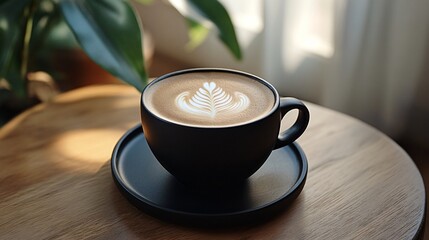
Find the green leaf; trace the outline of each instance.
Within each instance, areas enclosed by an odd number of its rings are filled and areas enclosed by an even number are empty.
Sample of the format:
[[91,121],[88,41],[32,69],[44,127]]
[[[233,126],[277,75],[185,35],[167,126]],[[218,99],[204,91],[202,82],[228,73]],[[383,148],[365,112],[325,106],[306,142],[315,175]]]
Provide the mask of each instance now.
[[191,50],[195,48],[201,44],[206,38],[208,34],[209,30],[209,29],[203,26],[203,25],[196,21],[190,18],[186,18],[186,20],[188,24],[189,32],[188,30],[188,35],[190,40],[187,45],[187,48]]
[[18,1],[12,0],[3,0],[0,4],[0,78],[5,78],[9,83],[12,89],[17,96],[24,97],[26,93],[26,82],[25,75],[23,76],[21,72],[22,56],[21,56],[23,47],[26,19],[27,19],[26,12],[32,0],[22,0]]
[[147,5],[152,4],[154,0],[135,0],[138,2],[142,4]]
[[135,87],[141,91],[147,82],[147,77],[144,65],[141,35],[138,22],[131,6],[124,0],[64,0],[60,2],[60,6],[67,22],[81,46],[90,58],[109,72]]
[[[31,42],[30,42],[32,50],[41,51],[44,46],[43,45],[47,40],[53,29],[60,23],[61,17],[61,13],[58,5],[51,0],[38,0],[39,2],[38,7],[34,14],[33,22],[34,22]],[[67,25],[64,24],[67,29],[69,29]]]
[[194,7],[198,9],[201,14],[212,22],[216,26],[219,31],[219,37],[229,49],[232,53],[237,59],[242,59],[242,55],[232,22],[226,10],[221,3],[216,0],[203,0],[205,1],[197,0],[188,0]]

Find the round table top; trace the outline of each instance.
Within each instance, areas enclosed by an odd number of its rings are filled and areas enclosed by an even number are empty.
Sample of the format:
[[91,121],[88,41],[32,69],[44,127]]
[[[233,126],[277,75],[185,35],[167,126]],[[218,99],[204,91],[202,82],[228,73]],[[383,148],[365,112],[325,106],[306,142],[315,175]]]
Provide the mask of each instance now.
[[110,159],[114,145],[127,130],[139,123],[139,93],[131,87],[122,85],[107,85],[82,88],[59,95],[53,102],[39,105],[21,114],[0,130],[0,237],[6,239],[31,239],[60,238],[75,239],[90,238],[137,239],[141,238],[232,239],[241,238],[276,239],[410,239],[421,237],[425,210],[425,192],[421,175],[411,159],[396,143],[375,129],[351,117],[307,102],[312,117],[308,128],[298,141],[308,157],[309,170],[306,184],[301,194],[284,212],[269,221],[255,226],[212,230],[188,227],[164,222],[145,214],[130,204],[119,192],[112,179],[110,165]]

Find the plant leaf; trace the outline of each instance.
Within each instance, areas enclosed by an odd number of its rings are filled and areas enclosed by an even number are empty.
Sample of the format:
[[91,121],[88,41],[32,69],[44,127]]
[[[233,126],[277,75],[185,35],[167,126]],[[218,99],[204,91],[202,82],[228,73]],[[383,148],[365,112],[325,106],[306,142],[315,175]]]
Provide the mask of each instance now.
[[191,50],[195,48],[201,44],[206,38],[208,34],[209,30],[209,29],[205,27],[201,24],[193,19],[185,17],[188,25],[189,30],[188,31],[188,35],[190,40],[187,45],[186,47]]
[[242,59],[242,55],[241,51],[235,32],[234,27],[228,13],[221,3],[216,0],[212,0],[208,1],[208,0],[203,1],[199,0],[188,0],[195,8],[199,10],[200,14],[201,14],[212,22],[216,26],[219,31],[219,37],[229,49],[232,53],[237,59]]
[[[61,22],[62,18],[61,13],[57,4],[51,0],[39,0],[37,11],[35,11],[33,21],[34,22],[32,36],[31,45],[31,49],[39,52],[45,50],[42,48],[51,47],[44,45],[54,28],[58,26]],[[68,25],[64,24],[67,29],[69,30]],[[72,41],[75,39],[69,40],[70,36],[68,41]]]
[[5,78],[10,85],[12,90],[17,96],[24,97],[26,93],[26,89],[25,76],[21,76],[21,53],[24,36],[24,28],[26,20],[25,13],[25,9],[30,5],[31,1],[27,0],[16,1],[14,0],[3,0],[0,4],[0,78]]
[[99,0],[95,1],[81,0],[64,0],[60,2],[60,6],[67,22],[81,46],[91,59],[108,71],[141,91],[147,82],[147,77],[144,65],[141,35],[139,25],[132,9],[128,2],[124,0]]

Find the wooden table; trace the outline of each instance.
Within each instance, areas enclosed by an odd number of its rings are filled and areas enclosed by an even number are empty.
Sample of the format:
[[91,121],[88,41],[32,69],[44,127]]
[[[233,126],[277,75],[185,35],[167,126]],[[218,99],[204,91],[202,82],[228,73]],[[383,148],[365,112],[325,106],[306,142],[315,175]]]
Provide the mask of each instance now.
[[139,123],[139,93],[130,87],[119,85],[109,85],[84,88],[60,95],[54,102],[38,106],[23,113],[0,130],[0,239],[7,239],[107,239],[171,238],[184,239],[357,239],[413,239],[422,235],[425,200],[425,192],[422,179],[416,167],[408,155],[390,139],[370,126],[345,115],[308,103],[312,115],[308,130],[298,141],[306,153],[309,161],[309,169],[307,182],[301,194],[285,212],[264,224],[251,227],[212,230],[186,227],[164,222],[142,213],[129,203],[119,192],[112,180],[109,163],[113,147],[126,130]]

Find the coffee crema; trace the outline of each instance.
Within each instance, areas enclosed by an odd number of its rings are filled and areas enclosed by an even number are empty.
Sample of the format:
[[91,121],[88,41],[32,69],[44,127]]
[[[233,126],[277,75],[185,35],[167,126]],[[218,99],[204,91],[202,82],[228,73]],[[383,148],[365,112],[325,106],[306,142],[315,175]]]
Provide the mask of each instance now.
[[212,72],[189,72],[169,77],[156,82],[147,88],[143,95],[143,101],[148,110],[159,117],[172,122],[187,125],[216,127],[237,125],[250,122],[258,119],[268,114],[274,106],[275,100],[275,96],[272,90],[264,84],[255,79],[238,74],[214,71]]

